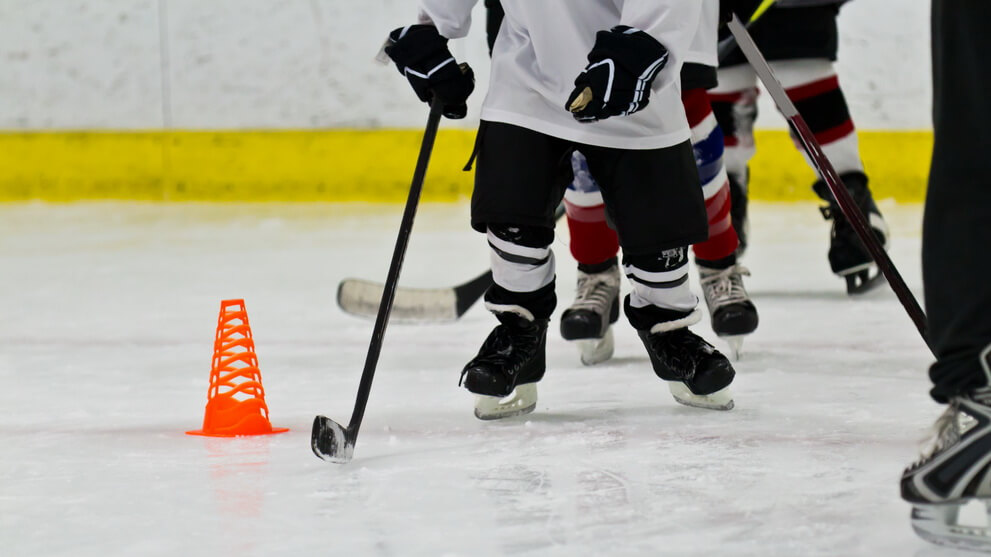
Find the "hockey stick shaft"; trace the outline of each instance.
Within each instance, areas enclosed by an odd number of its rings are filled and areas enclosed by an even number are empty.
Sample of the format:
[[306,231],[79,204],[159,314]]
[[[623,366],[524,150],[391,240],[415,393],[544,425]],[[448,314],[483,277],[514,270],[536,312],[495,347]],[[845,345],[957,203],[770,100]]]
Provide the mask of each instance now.
[[741,50],[782,113],[786,117],[813,163],[832,193],[845,217],[850,221],[859,238],[864,244],[912,320],[926,344],[929,345],[925,313],[907,286],[890,258],[870,229],[865,217],[850,195],[831,163],[823,152],[821,146],[780,83],[774,75],[768,63],[739,19],[734,15],[728,26]]
[[352,442],[356,439],[364,414],[394,298],[400,272],[409,241],[418,204],[433,146],[438,129],[442,111],[442,103],[435,100],[431,105],[430,111],[398,235],[379,309],[374,326],[357,394],[355,405],[348,429]]

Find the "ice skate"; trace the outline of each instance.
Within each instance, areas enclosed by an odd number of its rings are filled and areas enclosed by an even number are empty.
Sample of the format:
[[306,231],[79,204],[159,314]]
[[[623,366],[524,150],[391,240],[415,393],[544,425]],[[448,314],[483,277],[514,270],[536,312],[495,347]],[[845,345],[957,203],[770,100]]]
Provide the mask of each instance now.
[[[833,220],[828,257],[832,271],[846,280],[847,292],[852,295],[866,292],[883,281],[883,276],[878,271],[871,255],[857,234],[853,226],[842,212],[825,183],[819,180],[812,188],[823,199],[829,202],[828,206],[820,209],[825,219]],[[876,205],[867,184],[867,177],[859,172],[844,173],[841,177],[855,203],[865,216],[869,226],[884,249],[888,249],[889,230]]]
[[617,321],[619,312],[620,273],[617,265],[599,273],[585,273],[579,269],[578,274],[575,302],[562,314],[560,327],[562,337],[577,344],[580,350],[582,364],[591,366],[607,360],[613,356],[614,348],[611,324]]
[[707,342],[690,331],[686,326],[670,329],[671,323],[660,323],[648,331],[639,331],[640,337],[646,347],[655,373],[668,383],[669,388],[676,401],[685,405],[714,410],[731,410],[734,404],[729,388],[736,372],[727,358]]
[[741,265],[736,264],[724,269],[714,269],[699,265],[698,267],[701,285],[710,316],[711,324],[714,332],[729,345],[734,360],[738,360],[742,352],[742,346],[745,336],[756,330],[759,320],[756,308],[745,289],[742,280],[742,276],[750,276],[749,270]]
[[466,389],[478,396],[475,403],[475,414],[479,419],[490,420],[526,414],[534,410],[537,399],[536,382],[542,378],[545,370],[545,346],[548,320],[535,320],[527,310],[517,307],[509,311],[501,311],[496,313],[500,323],[485,340],[478,353],[462,370],[461,380]]
[[[982,388],[966,396],[954,398],[934,426],[933,436],[923,450],[920,459],[905,470],[901,480],[901,497],[913,505],[911,520],[913,528],[920,537],[934,543],[972,550],[991,551],[991,388]],[[979,520],[970,519],[970,513],[961,513],[962,508],[975,503],[981,507]]]

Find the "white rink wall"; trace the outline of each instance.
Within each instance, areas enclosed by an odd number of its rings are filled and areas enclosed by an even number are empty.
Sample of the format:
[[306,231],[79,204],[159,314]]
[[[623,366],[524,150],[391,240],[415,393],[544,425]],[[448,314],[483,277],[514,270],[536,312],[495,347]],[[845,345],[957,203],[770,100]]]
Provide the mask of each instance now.
[[[372,61],[388,30],[415,21],[415,0],[3,0],[0,4],[0,130],[121,129],[369,128],[421,126],[424,111],[397,72]],[[855,0],[842,9],[839,71],[856,124],[863,129],[927,129],[930,125],[929,3],[888,0]],[[473,64],[482,89],[487,83],[484,10],[479,1],[472,37],[452,43],[456,56]],[[760,128],[784,128],[765,95]],[[458,125],[474,127],[481,93],[477,91],[469,118]]]

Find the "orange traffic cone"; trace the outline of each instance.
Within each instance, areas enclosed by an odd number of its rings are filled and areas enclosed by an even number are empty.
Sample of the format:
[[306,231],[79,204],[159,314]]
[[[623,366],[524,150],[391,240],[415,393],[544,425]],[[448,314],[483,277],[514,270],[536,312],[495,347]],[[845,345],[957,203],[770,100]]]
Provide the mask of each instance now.
[[220,437],[272,434],[286,432],[288,428],[273,428],[270,422],[248,318],[243,299],[222,301],[218,321],[207,402],[202,430],[186,431],[187,434]]

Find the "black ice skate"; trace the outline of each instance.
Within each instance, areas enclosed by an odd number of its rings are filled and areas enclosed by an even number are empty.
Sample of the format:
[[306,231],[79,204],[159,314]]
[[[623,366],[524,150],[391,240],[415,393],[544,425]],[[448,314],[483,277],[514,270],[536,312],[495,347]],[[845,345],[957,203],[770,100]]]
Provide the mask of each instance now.
[[593,365],[609,359],[613,356],[614,348],[611,324],[617,321],[619,314],[620,275],[618,266],[614,265],[605,271],[597,273],[585,273],[579,269],[578,274],[575,302],[562,314],[560,326],[562,338],[577,343],[581,352],[581,362],[586,365]]
[[[833,220],[828,257],[832,271],[846,280],[848,294],[856,294],[868,291],[883,280],[883,275],[876,270],[872,271],[876,266],[867,248],[861,241],[852,225],[843,214],[824,181],[814,183],[813,188],[818,196],[830,203],[821,209],[824,218]],[[887,250],[889,237],[888,228],[878,209],[869,189],[866,175],[859,172],[844,173],[841,177],[855,203],[863,213],[868,224],[881,245]]]
[[542,378],[545,370],[545,345],[548,323],[547,319],[537,320],[525,309],[515,306],[495,312],[500,323],[485,340],[478,353],[463,369],[461,379],[465,388],[476,395],[475,416],[480,419],[488,420],[526,414],[534,410],[537,399],[536,382]]
[[[748,200],[747,183],[742,183],[731,175],[729,175],[729,185],[731,206],[730,209],[731,223],[738,237],[738,246],[736,252],[737,257],[741,257],[745,253],[748,243],[749,228],[748,209]],[[748,176],[743,179],[748,181]]]
[[[952,399],[947,409],[935,424],[932,438],[923,450],[921,458],[904,471],[901,481],[901,496],[913,505],[911,516],[912,526],[918,535],[930,542],[966,549],[991,551],[991,388],[982,388],[968,395]],[[980,521],[961,520],[961,509],[972,501],[983,505],[986,514]]]
[[757,329],[759,319],[756,308],[745,289],[742,280],[742,276],[749,276],[749,270],[741,265],[736,264],[724,269],[709,268],[701,265],[698,266],[701,286],[710,315],[711,324],[714,332],[729,344],[734,361],[740,357],[744,337]]
[[[729,387],[736,373],[727,358],[704,340],[688,330],[687,325],[674,322],[664,322],[656,325],[649,331],[639,331],[640,337],[646,347],[655,373],[667,383],[676,401],[689,406],[719,410],[730,410],[735,406]],[[687,318],[679,321],[689,322]]]

